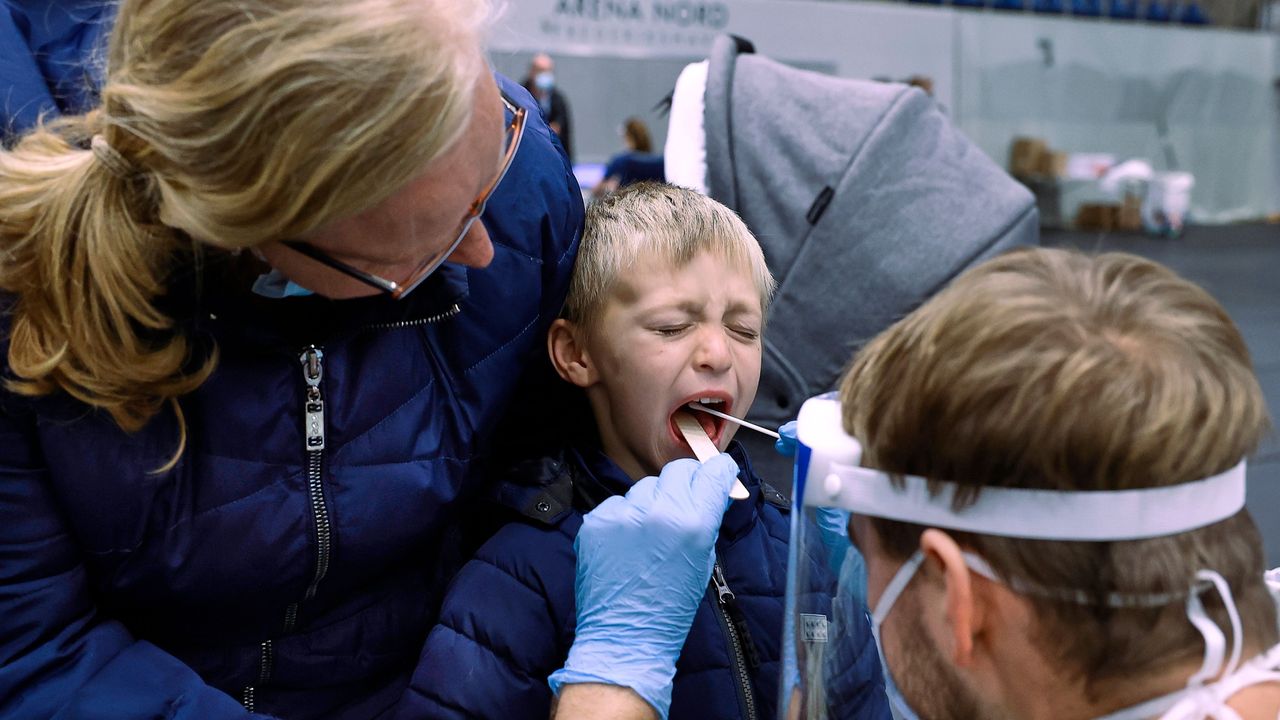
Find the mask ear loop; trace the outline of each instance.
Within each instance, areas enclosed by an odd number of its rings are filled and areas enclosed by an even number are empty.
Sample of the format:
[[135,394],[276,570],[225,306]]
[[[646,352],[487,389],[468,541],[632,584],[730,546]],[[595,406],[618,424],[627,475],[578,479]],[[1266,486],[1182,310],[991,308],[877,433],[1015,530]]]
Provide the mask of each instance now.
[[873,628],[878,628],[885,620],[894,604],[915,574],[925,558],[923,551],[917,550],[904,564],[895,575],[882,593],[872,614]]
[[1198,592],[1193,591],[1187,598],[1187,616],[1192,625],[1199,631],[1205,642],[1204,660],[1200,669],[1188,679],[1187,688],[1203,686],[1206,681],[1219,675],[1229,676],[1237,670],[1243,649],[1241,620],[1228,583],[1220,574],[1212,570],[1201,570],[1196,573],[1196,582],[1210,582],[1221,598],[1228,614],[1232,632],[1232,645],[1230,658],[1225,661],[1226,639],[1224,634],[1208,615]]

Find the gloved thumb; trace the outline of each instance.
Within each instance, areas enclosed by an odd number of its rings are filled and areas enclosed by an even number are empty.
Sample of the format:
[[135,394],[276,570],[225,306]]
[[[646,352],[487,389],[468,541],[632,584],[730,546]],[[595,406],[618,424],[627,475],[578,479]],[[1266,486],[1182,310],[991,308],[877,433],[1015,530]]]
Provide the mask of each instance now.
[[717,515],[716,527],[719,525],[719,519],[730,504],[729,493],[739,473],[739,469],[733,458],[725,453],[721,453],[702,464],[694,473],[692,491],[695,502],[713,512]]
[[775,443],[775,450],[780,454],[786,457],[791,457],[795,455],[797,451],[797,432],[798,422],[793,420],[786,423],[779,428],[778,432],[780,437]]

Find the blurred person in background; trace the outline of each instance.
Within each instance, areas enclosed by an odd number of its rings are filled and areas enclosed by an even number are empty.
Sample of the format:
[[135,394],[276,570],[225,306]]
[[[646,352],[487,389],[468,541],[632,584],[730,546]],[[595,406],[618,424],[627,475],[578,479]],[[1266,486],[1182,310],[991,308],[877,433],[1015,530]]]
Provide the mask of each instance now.
[[545,122],[558,137],[572,164],[574,158],[571,130],[571,111],[566,97],[557,87],[553,60],[547,53],[539,53],[531,59],[527,76],[522,83],[537,102]]
[[624,186],[645,180],[664,181],[663,155],[653,153],[650,133],[646,124],[638,118],[630,117],[625,122],[622,129],[623,142],[627,150],[612,157],[606,166],[603,180],[592,189],[592,195],[597,198]]

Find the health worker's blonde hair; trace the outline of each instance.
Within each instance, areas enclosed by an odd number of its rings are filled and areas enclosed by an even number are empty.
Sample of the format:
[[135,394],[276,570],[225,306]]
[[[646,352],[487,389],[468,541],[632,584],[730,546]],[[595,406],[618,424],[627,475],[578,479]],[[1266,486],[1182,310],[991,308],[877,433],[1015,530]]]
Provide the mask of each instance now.
[[642,258],[656,258],[678,268],[684,267],[702,252],[714,253],[729,263],[748,270],[760,295],[762,313],[767,311],[775,285],[758,242],[735,212],[716,201],[691,190],[663,183],[648,181],[626,186],[593,203],[587,208],[579,252],[562,316],[576,325],[589,330],[598,318],[618,278]]
[[[858,354],[841,387],[845,429],[864,443],[864,464],[893,473],[918,475],[962,484],[961,505],[995,486],[1069,490],[1117,490],[1182,484],[1222,473],[1253,452],[1270,427],[1265,404],[1244,340],[1222,307],[1204,290],[1153,261],[1115,252],[1095,257],[1057,249],[1024,249],[1000,256],[962,275],[916,311],[876,338]],[[1264,559],[1260,537],[1247,510],[1226,520],[1176,536],[1129,542],[1052,542],[955,533],[956,541],[987,559],[999,575],[1026,589],[1037,618],[1036,644],[1064,675],[1080,679],[1094,701],[1111,690],[1199,662],[1204,642],[1186,617],[1185,598],[1199,569],[1216,569],[1228,582],[1243,618],[1246,647],[1258,652],[1276,643],[1276,610],[1263,582]],[[903,560],[919,547],[921,526],[876,519],[871,524],[887,554]],[[1134,598],[1168,593],[1176,599],[1156,607],[1116,609],[1102,601],[1110,594]],[[1201,595],[1216,624],[1228,628],[1227,614],[1215,592]],[[1058,591],[1083,591],[1093,602],[1084,604],[1048,597]]]
[[180,413],[176,398],[198,387],[213,369],[215,357],[192,357],[191,342],[156,304],[179,268],[191,264],[198,244],[233,250],[297,236],[372,207],[417,176],[460,137],[469,120],[476,82],[487,72],[481,45],[490,5],[476,0],[123,0],[110,38],[100,107],[85,115],[44,123],[0,155],[0,289],[15,295],[8,358],[11,390],[34,397],[60,390],[109,413],[124,430],[136,430],[167,403]]

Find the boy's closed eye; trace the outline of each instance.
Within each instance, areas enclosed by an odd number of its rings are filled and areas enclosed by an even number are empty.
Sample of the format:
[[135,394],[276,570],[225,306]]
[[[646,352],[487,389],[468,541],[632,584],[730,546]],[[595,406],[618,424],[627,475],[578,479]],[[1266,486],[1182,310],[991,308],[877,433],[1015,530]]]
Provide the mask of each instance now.
[[683,333],[693,326],[689,323],[679,323],[681,324],[662,325],[651,328],[652,331],[661,336],[666,337],[674,337]]
[[[676,337],[682,335],[693,327],[695,323],[685,322],[651,326],[649,330],[662,337]],[[746,342],[754,342],[758,340],[761,333],[751,325],[739,324],[725,324],[726,329],[735,336]]]

